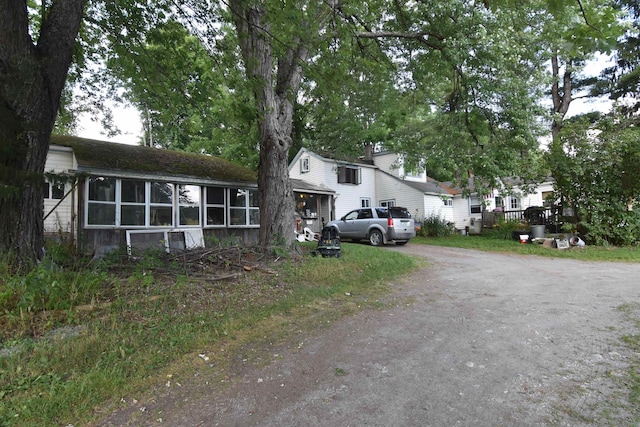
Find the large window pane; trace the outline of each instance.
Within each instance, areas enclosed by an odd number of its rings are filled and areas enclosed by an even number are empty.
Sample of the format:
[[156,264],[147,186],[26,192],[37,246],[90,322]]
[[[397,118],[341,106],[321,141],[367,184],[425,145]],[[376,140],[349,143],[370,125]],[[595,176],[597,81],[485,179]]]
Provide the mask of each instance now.
[[153,182],[151,185],[151,203],[166,204],[173,204],[173,186],[167,183],[163,183]]
[[258,191],[256,190],[248,190],[249,196],[249,206],[252,207],[257,207],[259,206],[258,195]]
[[182,205],[200,206],[200,187],[193,185],[178,185],[179,199],[179,203]]
[[121,225],[126,226],[145,226],[145,205],[123,205],[121,208]]
[[127,202],[134,203],[145,203],[145,182],[140,180],[122,180],[121,189],[121,201],[127,203]]
[[230,198],[229,205],[235,207],[247,207],[247,200],[246,196],[247,194],[247,190],[241,189],[230,189]]
[[249,213],[250,215],[250,224],[253,225],[259,225],[260,223],[260,219],[259,210],[257,209],[251,209]]
[[200,225],[199,216],[199,207],[187,206],[180,206],[179,210],[180,220],[180,225]]
[[226,225],[225,212],[226,207],[225,204],[225,189],[221,187],[206,187],[205,195],[206,193],[206,225],[211,226],[222,226]]
[[172,226],[173,224],[172,215],[173,217],[173,211],[172,207],[168,206],[150,206],[150,226]]
[[206,189],[207,205],[224,205],[225,200],[224,195],[224,188],[218,187],[207,187]]
[[230,208],[230,224],[233,225],[247,225],[246,211],[245,209],[235,208]]
[[201,195],[199,186],[191,185],[178,185],[179,215],[179,221],[180,225],[191,226],[195,226],[200,225],[200,201]]
[[96,177],[89,179],[89,200],[94,201],[102,201],[115,202],[115,197],[116,179],[112,178]]
[[225,214],[224,207],[207,207],[207,225],[225,225]]
[[115,220],[116,204],[96,203],[92,203],[91,201],[88,205],[88,212],[87,221],[89,225],[104,225],[115,226]]

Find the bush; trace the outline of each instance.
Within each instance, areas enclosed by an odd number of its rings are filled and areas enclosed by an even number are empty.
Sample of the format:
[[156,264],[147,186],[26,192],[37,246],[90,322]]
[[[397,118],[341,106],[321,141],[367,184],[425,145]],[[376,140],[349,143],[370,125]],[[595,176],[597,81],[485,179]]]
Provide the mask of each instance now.
[[517,220],[512,220],[506,221],[502,220],[497,222],[494,228],[488,229],[483,229],[483,234],[487,237],[496,239],[511,240],[513,235],[513,231],[528,229],[529,227],[528,225],[524,224]]
[[453,234],[453,230],[450,223],[446,220],[435,214],[431,214],[431,215],[425,218],[421,222],[421,228],[417,234],[423,237],[444,237]]

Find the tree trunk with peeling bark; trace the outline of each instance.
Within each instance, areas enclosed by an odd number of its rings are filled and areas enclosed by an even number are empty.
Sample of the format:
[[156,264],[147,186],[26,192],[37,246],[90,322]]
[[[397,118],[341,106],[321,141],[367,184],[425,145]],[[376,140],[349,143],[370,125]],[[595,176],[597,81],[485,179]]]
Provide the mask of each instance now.
[[37,42],[33,41],[29,32],[29,20],[26,1],[0,0],[0,251],[15,261],[24,264],[31,264],[41,257],[44,240],[43,213],[43,174],[51,136],[72,56],[76,37],[79,31],[86,0],[58,0],[51,3],[42,24]]
[[[553,55],[551,59],[553,83],[551,92],[553,104],[552,137],[552,141],[556,140],[562,128],[562,124],[572,100],[572,75],[568,64],[561,79],[559,61],[557,55]],[[562,87],[560,84],[562,79]]]
[[292,136],[294,104],[302,79],[302,65],[307,59],[308,53],[299,39],[293,38],[282,57],[274,58],[272,39],[266,8],[258,3],[249,4],[242,0],[230,0],[230,6],[239,41],[248,80],[252,83],[258,117],[260,156],[258,175],[260,214],[260,245],[264,248],[280,246],[292,249],[294,242],[294,202],[292,188],[288,173],[288,154],[292,144]]

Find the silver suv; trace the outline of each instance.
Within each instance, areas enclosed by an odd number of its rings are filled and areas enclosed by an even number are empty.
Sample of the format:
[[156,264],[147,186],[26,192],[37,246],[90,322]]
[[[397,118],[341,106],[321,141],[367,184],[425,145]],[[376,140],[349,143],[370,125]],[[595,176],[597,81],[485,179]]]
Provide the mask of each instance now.
[[376,207],[374,208],[362,208],[351,211],[338,220],[334,220],[327,223],[326,226],[335,228],[341,239],[348,239],[356,242],[361,240],[368,239],[371,245],[378,246],[393,241],[398,245],[404,245],[412,238],[416,236],[414,219],[406,208],[398,207]]

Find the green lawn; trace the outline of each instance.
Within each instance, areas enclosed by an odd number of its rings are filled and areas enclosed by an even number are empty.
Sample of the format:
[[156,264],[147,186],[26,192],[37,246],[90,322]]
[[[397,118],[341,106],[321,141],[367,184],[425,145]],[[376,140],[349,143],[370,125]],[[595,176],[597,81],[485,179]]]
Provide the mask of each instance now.
[[538,243],[524,244],[514,240],[498,239],[481,235],[454,235],[445,237],[418,237],[410,241],[413,243],[438,246],[454,247],[495,252],[503,252],[551,257],[596,261],[629,262],[640,262],[640,247],[585,246],[581,248],[575,247],[568,249],[561,249],[547,248]]

